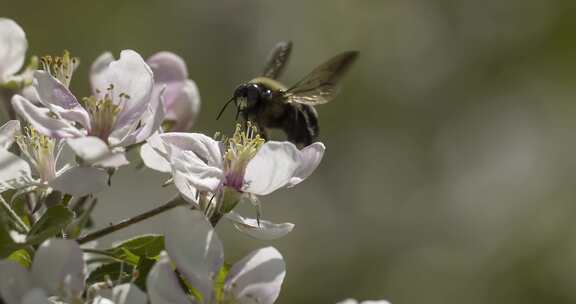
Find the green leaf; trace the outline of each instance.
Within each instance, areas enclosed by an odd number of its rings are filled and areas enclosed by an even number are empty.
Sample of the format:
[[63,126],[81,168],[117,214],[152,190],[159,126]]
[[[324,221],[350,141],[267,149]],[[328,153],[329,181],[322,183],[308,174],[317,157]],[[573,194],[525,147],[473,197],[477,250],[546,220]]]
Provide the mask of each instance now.
[[148,274],[154,265],[156,261],[148,258],[142,257],[139,261],[137,268],[136,267],[137,273],[137,278],[134,282],[134,284],[138,286],[141,290],[145,292],[146,290],[146,279],[148,275]]
[[100,282],[106,282],[110,280],[115,283],[121,284],[129,282],[132,280],[134,267],[125,263],[121,262],[114,262],[112,263],[106,264],[98,267],[90,273],[86,281],[87,285],[91,285]]
[[10,235],[6,225],[5,224],[1,219],[0,222],[0,259],[6,258],[7,257],[13,252],[23,247],[24,246],[16,243],[15,243]]
[[82,211],[80,215],[70,223],[66,229],[66,234],[71,238],[75,239],[79,237],[82,231],[86,226],[90,218],[90,216],[97,202],[97,199],[93,199],[90,204],[86,209]]
[[31,266],[32,260],[30,253],[25,249],[20,249],[13,252],[9,255],[7,259],[18,263],[24,267],[28,269]]
[[162,250],[164,250],[164,237],[161,235],[151,235],[142,235],[126,241],[112,248],[105,250],[106,253],[119,260],[124,261],[134,266],[137,266],[141,258],[144,258],[153,260],[157,260]]
[[60,204],[49,208],[46,211],[36,223],[32,227],[28,235],[27,243],[31,245],[41,244],[45,240],[58,234],[73,220],[74,215],[72,211]]

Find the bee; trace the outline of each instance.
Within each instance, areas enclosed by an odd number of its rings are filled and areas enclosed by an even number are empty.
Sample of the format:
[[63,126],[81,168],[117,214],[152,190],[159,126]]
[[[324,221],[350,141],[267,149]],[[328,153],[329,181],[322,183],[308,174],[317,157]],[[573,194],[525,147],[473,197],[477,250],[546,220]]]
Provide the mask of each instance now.
[[264,69],[260,76],[238,86],[235,90],[231,99],[227,101],[218,114],[217,119],[219,119],[226,108],[232,101],[236,105],[236,121],[240,114],[244,122],[252,121],[257,126],[262,138],[269,140],[269,129],[280,129],[286,134],[287,140],[300,147],[307,146],[317,139],[319,134],[318,115],[314,106],[327,103],[335,98],[338,92],[338,84],[343,75],[347,72],[358,56],[358,51],[349,51],[339,54],[317,67],[313,71],[291,87],[287,87],[276,80],[283,72],[289,59],[292,48],[292,42],[279,42],[270,53]]

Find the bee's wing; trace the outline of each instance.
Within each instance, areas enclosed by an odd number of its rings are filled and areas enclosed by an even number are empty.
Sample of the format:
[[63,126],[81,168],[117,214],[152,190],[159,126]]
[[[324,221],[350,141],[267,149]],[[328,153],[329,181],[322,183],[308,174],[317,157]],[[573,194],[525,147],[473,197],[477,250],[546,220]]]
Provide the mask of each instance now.
[[354,51],[347,51],[336,56],[319,66],[315,69],[303,79],[285,92],[283,96],[288,103],[298,103],[312,105],[316,105],[326,103],[332,100],[338,94],[338,82],[347,71],[358,56],[358,52]]
[[281,74],[283,72],[291,54],[292,44],[290,41],[283,41],[276,44],[273,50],[271,51],[264,69],[261,76],[273,79],[277,79]]

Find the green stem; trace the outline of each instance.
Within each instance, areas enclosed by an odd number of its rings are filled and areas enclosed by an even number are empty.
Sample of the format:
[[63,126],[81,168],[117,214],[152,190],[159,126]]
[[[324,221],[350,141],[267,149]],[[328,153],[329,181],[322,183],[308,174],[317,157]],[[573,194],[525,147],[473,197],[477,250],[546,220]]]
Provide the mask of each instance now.
[[136,216],[121,221],[117,223],[93,232],[86,235],[77,239],[78,244],[83,244],[92,241],[127,227],[145,220],[159,214],[172,209],[178,206],[189,204],[183,200],[179,195],[168,202],[158,207],[145,212]]
[[3,197],[0,194],[0,202],[2,206],[7,212],[14,221],[22,230],[18,232],[28,233],[29,232],[29,228],[28,227],[16,213]]

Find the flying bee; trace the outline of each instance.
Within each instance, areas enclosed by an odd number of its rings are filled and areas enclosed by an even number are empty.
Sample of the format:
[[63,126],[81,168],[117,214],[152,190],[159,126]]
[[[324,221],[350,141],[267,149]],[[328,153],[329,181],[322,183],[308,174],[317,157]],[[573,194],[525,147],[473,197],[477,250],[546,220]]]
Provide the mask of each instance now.
[[287,87],[276,80],[283,72],[290,56],[292,46],[291,42],[280,42],[274,48],[270,54],[264,69],[260,76],[238,86],[232,97],[223,107],[217,116],[218,120],[228,105],[233,101],[237,109],[236,120],[240,114],[244,122],[251,121],[255,123],[264,139],[269,140],[269,129],[281,129],[286,135],[288,140],[300,147],[307,146],[317,139],[319,134],[318,115],[313,106],[326,103],[334,99],[338,92],[338,84],[343,75],[347,72],[359,54],[355,51],[349,51],[339,54],[317,67],[308,75],[291,87]]

